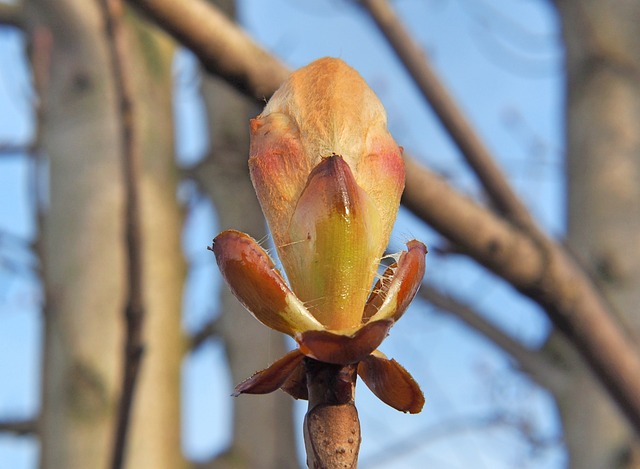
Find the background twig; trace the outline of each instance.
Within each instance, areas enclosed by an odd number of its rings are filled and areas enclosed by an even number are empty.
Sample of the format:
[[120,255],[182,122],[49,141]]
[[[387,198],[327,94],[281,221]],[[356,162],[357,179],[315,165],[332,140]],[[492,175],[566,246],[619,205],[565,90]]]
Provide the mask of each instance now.
[[207,341],[208,339],[217,337],[220,332],[219,320],[216,318],[207,322],[191,335],[190,340],[190,345],[189,347],[192,352],[195,351]]
[[11,26],[23,29],[25,25],[24,22],[24,9],[21,3],[15,4],[0,3],[0,26]]
[[463,322],[473,330],[488,339],[508,354],[519,368],[544,387],[559,386],[562,381],[566,377],[558,367],[542,353],[538,350],[529,348],[510,336],[504,331],[482,316],[478,311],[474,310],[471,306],[443,293],[433,286],[423,284],[419,291],[418,295],[438,309],[451,315]]
[[142,330],[144,315],[142,280],[142,248],[138,186],[139,182],[139,152],[133,112],[134,102],[131,79],[127,72],[125,38],[123,33],[122,14],[123,4],[118,0],[100,0],[103,13],[119,108],[119,121],[121,137],[122,170],[125,192],[125,244],[127,268],[127,291],[124,312],[126,324],[126,334],[121,396],[115,433],[111,468],[116,469],[121,468],[124,460],[129,422],[143,350]]
[[17,435],[26,435],[33,434],[37,433],[37,420],[33,419],[28,419],[26,420],[14,420],[0,421],[0,433],[11,433]]
[[533,228],[535,224],[529,212],[513,191],[491,154],[434,71],[420,47],[402,24],[400,20],[386,0],[361,0],[361,3],[370,14],[401,60],[425,98],[479,179],[490,198],[499,211],[519,226]]

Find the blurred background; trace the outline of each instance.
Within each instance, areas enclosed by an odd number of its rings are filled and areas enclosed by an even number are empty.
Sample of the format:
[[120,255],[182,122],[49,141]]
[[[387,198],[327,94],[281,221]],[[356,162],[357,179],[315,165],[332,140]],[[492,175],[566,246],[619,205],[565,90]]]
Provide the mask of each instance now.
[[[106,467],[114,431],[123,356],[127,261],[123,243],[125,201],[116,90],[98,2],[79,0],[27,0],[0,5],[0,469]],[[145,315],[142,333],[145,347],[131,418],[126,467],[263,468],[304,466],[301,426],[306,404],[284,395],[229,397],[235,384],[277,359],[295,344],[260,325],[229,296],[207,245],[221,229],[235,228],[267,240],[263,220],[247,177],[248,119],[260,113],[260,105],[203,71],[197,58],[128,6],[124,18],[141,161],[138,175]],[[389,246],[396,253],[414,236],[429,245],[425,287],[381,348],[407,368],[425,391],[426,405],[419,415],[404,415],[384,405],[360,384],[356,400],[362,424],[361,468],[631,468],[636,439],[576,355],[553,328],[540,306],[479,264],[410,211],[402,206]],[[570,216],[566,133],[568,111],[566,37],[588,36],[601,25],[594,19],[589,30],[562,31],[568,7],[543,0],[397,0],[390,3],[543,231],[564,244]],[[293,70],[323,56],[340,57],[360,72],[385,105],[391,133],[408,154],[461,193],[492,209],[481,184],[367,11],[358,1],[227,0],[210,2],[239,24],[253,40]],[[598,39],[627,41],[628,36],[616,37],[614,10]],[[604,13],[583,0],[574,3],[588,21]],[[595,463],[592,451],[602,455],[602,465]],[[614,275],[599,264],[602,276]]]

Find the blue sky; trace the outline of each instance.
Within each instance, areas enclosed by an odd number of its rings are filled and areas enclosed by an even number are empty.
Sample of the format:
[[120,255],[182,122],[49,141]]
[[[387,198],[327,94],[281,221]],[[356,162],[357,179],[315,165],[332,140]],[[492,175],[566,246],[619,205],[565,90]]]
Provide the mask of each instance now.
[[[546,0],[397,0],[393,4],[479,132],[524,200],[548,231],[561,235],[564,229],[562,113],[562,55],[558,19]],[[428,401],[420,416],[401,415],[374,399],[363,385],[357,395],[364,433],[360,467],[501,468],[560,468],[565,464],[562,446],[554,445],[535,455],[517,430],[499,421],[501,415],[527,418],[542,436],[556,437],[559,431],[556,413],[550,398],[517,372],[500,351],[450,317],[418,301],[392,331],[382,350],[406,366],[420,383]],[[388,109],[390,129],[403,148],[445,176],[462,191],[481,197],[479,187],[386,42],[354,1],[243,0],[238,15],[252,37],[294,69],[322,56],[339,56],[361,72]],[[20,239],[34,239],[28,167],[24,157],[0,157],[0,410],[0,418],[28,416],[37,411],[40,342],[39,289],[30,268],[34,261]],[[550,327],[539,309],[466,259],[428,255],[427,278],[447,292],[467,300],[511,334],[532,346],[541,343]],[[212,342],[186,361],[183,369],[185,402],[184,448],[196,458],[223,447],[228,438],[230,381],[224,377],[222,346]],[[26,142],[31,134],[29,105],[31,100],[19,34],[0,27],[0,142]],[[195,89],[183,80],[176,94],[179,161],[195,161],[206,149]],[[210,283],[216,268],[206,260],[190,273],[185,300],[189,313],[184,319],[185,328],[192,329],[206,320],[216,286]],[[197,260],[217,229],[211,206],[198,204],[185,227],[184,246],[188,259]],[[34,469],[37,447],[33,440],[0,435],[0,468]],[[397,248],[412,236],[434,247],[442,244],[436,234],[402,210],[390,242]],[[185,52],[176,62],[177,84],[194,60]],[[7,258],[25,267],[15,271],[4,262]],[[382,451],[394,457],[387,461],[381,457]],[[299,419],[305,410],[302,402],[298,409]]]

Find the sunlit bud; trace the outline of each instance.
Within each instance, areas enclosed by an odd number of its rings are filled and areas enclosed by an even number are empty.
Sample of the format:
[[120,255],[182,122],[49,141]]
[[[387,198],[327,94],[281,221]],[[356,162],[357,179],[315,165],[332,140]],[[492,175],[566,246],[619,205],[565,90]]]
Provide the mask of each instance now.
[[404,169],[400,148],[391,137],[386,126],[386,114],[381,103],[359,74],[339,59],[324,58],[294,72],[269,101],[262,114],[252,121],[250,167],[253,183],[270,228],[281,260],[293,290],[317,319],[330,329],[349,328],[360,323],[364,304],[369,294],[380,258],[386,248],[404,186]]
[[408,241],[407,247],[373,284],[397,214],[405,177],[400,148],[387,131],[385,112],[379,100],[357,72],[338,59],[324,58],[294,72],[270,100],[261,115],[251,121],[251,146],[249,164],[252,180],[289,282],[285,280],[266,251],[250,236],[234,230],[223,231],[215,238],[211,247],[221,272],[231,291],[252,314],[265,325],[293,337],[299,347],[236,386],[235,395],[243,393],[263,394],[282,389],[298,399],[309,398],[307,364],[319,362],[343,366],[357,364],[358,374],[375,395],[392,407],[405,412],[420,412],[425,400],[417,384],[403,367],[377,350],[393,325],[404,313],[418,290],[425,270],[426,245],[416,240]]

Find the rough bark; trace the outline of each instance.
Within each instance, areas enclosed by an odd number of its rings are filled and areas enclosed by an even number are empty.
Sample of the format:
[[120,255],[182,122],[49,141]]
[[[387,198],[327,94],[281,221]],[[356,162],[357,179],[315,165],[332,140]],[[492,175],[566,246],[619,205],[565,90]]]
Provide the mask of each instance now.
[[[43,274],[46,292],[43,388],[41,468],[82,467],[106,468],[110,460],[120,386],[124,317],[124,195],[113,75],[108,58],[103,22],[97,2],[70,0],[54,2],[34,0],[30,4],[30,26],[44,24],[51,32],[53,40],[50,75],[44,96],[45,108],[42,131],[42,146],[49,158],[50,202],[43,224]],[[134,45],[130,52],[136,78],[135,91],[140,98],[134,123],[140,132],[144,174],[141,183],[145,284],[144,296],[149,312],[144,333],[146,349],[133,410],[127,467],[180,468],[179,421],[180,310],[183,269],[179,240],[181,217],[175,199],[170,91],[170,44],[148,28],[128,25]]]
[[107,52],[101,32],[101,20],[96,3],[67,1],[58,3],[58,10],[47,8],[46,2],[32,4],[52,32],[54,44],[49,84],[46,94],[47,107],[42,125],[42,146],[49,156],[50,203],[43,222],[43,274],[46,292],[43,397],[41,428],[41,468],[101,466],[107,467],[118,392],[120,357],[121,332],[119,311],[124,285],[124,264],[119,247],[122,225],[120,212],[123,202],[121,187],[116,183],[120,178],[118,158],[116,109]]
[[[640,316],[636,308],[640,301],[640,251],[640,85],[640,3],[634,0],[599,1],[593,0],[567,1],[557,1],[562,20],[566,46],[567,82],[567,128],[568,244],[604,293],[627,333],[637,344],[640,336]],[[637,438],[577,357],[565,353],[569,377],[566,387],[556,394],[565,430],[565,437],[571,460],[571,468],[640,468],[640,446]]]
[[[259,107],[218,78],[204,76],[202,83],[202,94],[208,118],[210,153],[195,173],[200,185],[215,205],[220,230],[233,228],[248,233],[256,239],[264,239],[266,232],[265,222],[248,173],[248,120],[261,112]],[[244,468],[248,469],[299,468],[296,450],[296,431],[293,424],[293,400],[282,391],[261,396],[240,396],[234,400],[232,447],[210,464],[211,468]],[[224,286],[220,301],[221,318],[217,329],[224,342],[233,383],[239,383],[281,356],[286,352],[284,336],[268,329],[253,318],[232,295]],[[233,0],[215,1],[230,16],[234,15]]]

